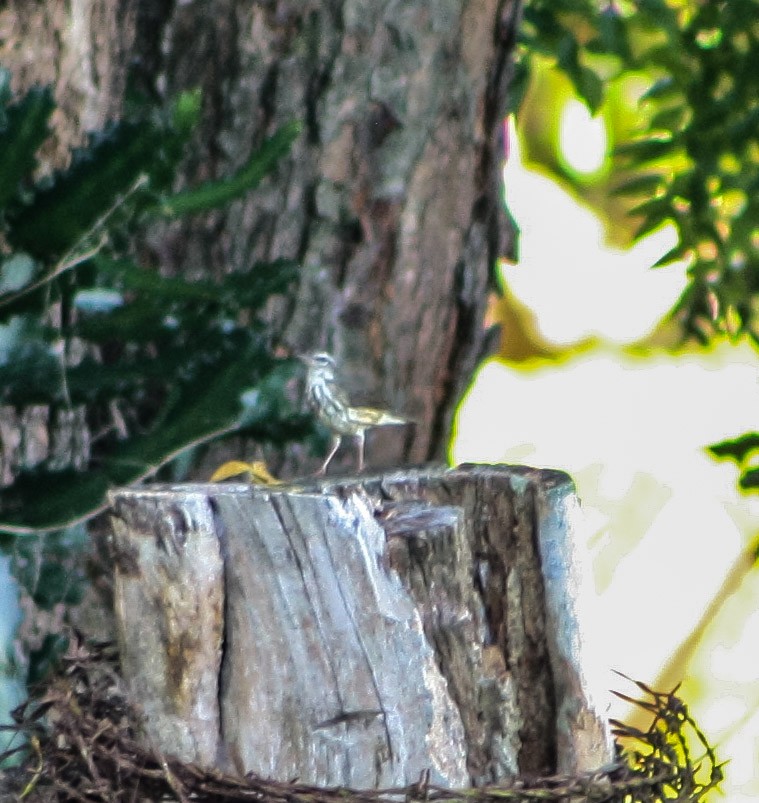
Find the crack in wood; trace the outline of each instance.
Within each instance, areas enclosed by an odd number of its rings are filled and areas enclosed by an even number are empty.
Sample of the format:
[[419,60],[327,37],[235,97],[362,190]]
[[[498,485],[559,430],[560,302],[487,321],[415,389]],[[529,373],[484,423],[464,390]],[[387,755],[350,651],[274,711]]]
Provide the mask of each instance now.
[[[341,711],[346,704],[342,697],[341,688],[338,673],[334,665],[328,638],[324,632],[321,621],[306,581],[306,574],[299,554],[292,541],[293,528],[288,526],[282,513],[282,506],[288,503],[286,499],[272,498],[271,502],[273,511],[279,522],[283,537],[291,544],[294,561],[303,580],[302,584],[303,592],[313,613],[323,646],[323,652],[331,671],[334,689]],[[320,725],[315,725],[313,729],[319,729]]]
[[391,734],[387,720],[387,714],[383,703],[382,696],[373,663],[370,659],[361,631],[355,620],[350,602],[345,596],[343,589],[339,581],[339,577],[334,560],[334,556],[330,548],[329,542],[326,543],[327,551],[332,562],[333,571],[336,578],[338,591],[345,606],[346,612],[351,621],[357,640],[365,659],[372,681],[378,705],[382,715],[382,721],[385,733],[389,761],[393,763],[395,759]]

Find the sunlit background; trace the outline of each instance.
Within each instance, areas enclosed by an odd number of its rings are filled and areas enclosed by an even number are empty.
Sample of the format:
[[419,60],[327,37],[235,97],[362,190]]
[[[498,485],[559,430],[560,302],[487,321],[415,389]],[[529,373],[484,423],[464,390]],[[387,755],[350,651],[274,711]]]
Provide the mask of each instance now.
[[[545,69],[531,87],[520,118],[520,137],[510,121],[507,132],[506,201],[520,228],[518,263],[501,266],[504,299],[493,304],[493,319],[503,325],[502,356],[483,365],[460,409],[451,454],[453,462],[505,462],[563,469],[574,477],[585,512],[585,541],[597,597],[591,629],[600,664],[667,691],[682,679],[682,695],[723,761],[729,759],[723,791],[731,803],[759,799],[759,687],[755,662],[759,640],[759,579],[744,551],[757,530],[759,503],[737,492],[735,465],[714,461],[704,447],[756,429],[759,398],[756,354],[747,343],[724,340],[711,347],[677,348],[677,325],[665,318],[686,285],[686,264],[673,264],[653,271],[650,266],[676,243],[675,230],[662,228],[631,247],[632,224],[610,192],[609,132],[633,124],[639,87],[632,80],[613,93],[604,114],[592,119],[559,76]],[[607,688],[633,692],[609,671]],[[610,699],[612,715],[629,719],[630,711]]]

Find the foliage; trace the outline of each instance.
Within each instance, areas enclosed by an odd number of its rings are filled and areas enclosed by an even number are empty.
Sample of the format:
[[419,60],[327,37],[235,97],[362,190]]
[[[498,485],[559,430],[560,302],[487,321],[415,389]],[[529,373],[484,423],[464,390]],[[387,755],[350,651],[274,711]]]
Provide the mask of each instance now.
[[[295,365],[289,360],[276,358],[260,311],[272,295],[286,291],[297,275],[297,265],[285,260],[255,264],[218,282],[163,276],[156,267],[140,264],[128,247],[128,234],[156,219],[200,212],[228,202],[255,187],[289,149],[300,128],[294,124],[285,126],[264,142],[235,175],[174,194],[170,187],[199,116],[200,98],[197,92],[184,93],[165,115],[148,110],[90,135],[84,146],[74,152],[67,168],[39,178],[38,154],[49,133],[49,121],[55,106],[49,88],[35,88],[13,102],[9,94],[7,72],[0,75],[0,402],[6,411],[43,405],[52,430],[63,414],[81,412],[91,439],[85,465],[66,464],[54,456],[34,465],[16,465],[14,482],[0,492],[0,533],[5,533],[3,544],[10,548],[15,536],[70,527],[104,508],[107,490],[148,476],[189,447],[235,431],[273,442],[301,438],[310,431],[309,420],[295,412],[283,391]],[[55,588],[58,578],[50,576],[44,587]]]
[[525,5],[523,30],[517,56],[513,101],[516,109],[525,93],[535,56],[549,57],[568,78],[592,112],[600,108],[610,84],[622,75],[638,74],[651,85],[641,98],[641,124],[638,137],[618,147],[617,154],[633,177],[616,190],[639,200],[632,211],[639,218],[638,237],[670,220],[678,230],[679,242],[657,265],[688,258],[690,281],[676,308],[686,331],[705,341],[721,330],[733,335],[745,333],[759,343],[759,228],[756,223],[759,210],[759,141],[757,134],[759,119],[759,39],[753,26],[759,7],[757,0],[718,0],[708,3],[668,0],[625,0],[603,3],[592,0],[531,0]]
[[754,493],[759,492],[759,432],[751,432],[734,439],[721,442],[710,446],[709,451],[717,458],[733,460],[738,466],[741,472],[739,482],[739,486],[745,491]]
[[[759,211],[756,190],[759,185],[759,37],[756,25],[758,0],[609,0],[526,0],[525,23],[516,69],[519,91],[514,104],[518,108],[534,73],[547,62],[570,80],[575,91],[591,112],[603,111],[606,133],[617,140],[613,156],[605,164],[613,169],[600,180],[616,182],[613,204],[604,199],[607,210],[628,202],[637,238],[670,221],[679,236],[676,246],[652,267],[682,260],[688,267],[689,281],[673,312],[686,337],[705,344],[713,339],[745,337],[759,345]],[[730,597],[734,600],[743,577],[756,564],[741,554],[694,628],[666,664],[661,676],[695,670],[692,658],[700,637]],[[759,489],[759,434],[751,433],[710,447],[713,456],[734,460],[741,470],[740,485],[745,493]],[[640,87],[640,97],[631,131],[633,113],[628,113],[630,90]],[[613,219],[614,235],[625,224]],[[681,790],[670,790],[670,796],[681,797]]]

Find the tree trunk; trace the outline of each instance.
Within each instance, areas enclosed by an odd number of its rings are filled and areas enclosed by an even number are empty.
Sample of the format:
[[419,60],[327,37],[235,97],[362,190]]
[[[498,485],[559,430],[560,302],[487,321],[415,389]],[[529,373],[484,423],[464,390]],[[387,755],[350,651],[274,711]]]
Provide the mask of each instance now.
[[113,550],[116,608],[122,666],[134,699],[143,707],[149,743],[189,761],[328,786],[374,787],[405,786],[430,769],[432,782],[448,786],[482,785],[515,777],[593,771],[613,760],[608,728],[593,699],[590,679],[594,674],[583,633],[581,581],[573,530],[579,510],[570,479],[561,473],[510,467],[463,467],[452,469],[434,467],[297,486],[191,485],[128,489],[113,493]]
[[[219,0],[207,3],[143,0],[76,0],[37,4],[11,0],[0,18],[5,35],[0,44],[0,60],[12,69],[19,89],[37,81],[54,82],[61,111],[51,163],[56,165],[81,134],[120,112],[128,76],[134,89],[165,103],[183,88],[203,87],[203,124],[184,170],[182,184],[229,174],[244,161],[252,148],[284,121],[298,119],[305,132],[275,176],[250,196],[204,218],[155,229],[142,252],[168,272],[190,275],[244,272],[255,259],[296,258],[304,267],[296,295],[269,310],[279,340],[294,351],[325,347],[338,357],[355,403],[389,407],[417,421],[409,437],[375,447],[375,462],[421,462],[444,453],[456,404],[488,342],[482,325],[491,268],[501,251],[500,132],[511,49],[520,6],[518,0],[325,0],[317,4],[282,0]],[[290,457],[293,472],[302,460]]]

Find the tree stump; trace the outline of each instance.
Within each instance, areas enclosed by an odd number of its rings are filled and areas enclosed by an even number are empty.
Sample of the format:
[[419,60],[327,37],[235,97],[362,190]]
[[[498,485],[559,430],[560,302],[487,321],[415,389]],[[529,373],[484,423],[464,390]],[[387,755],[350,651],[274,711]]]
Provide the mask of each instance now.
[[143,707],[145,737],[158,748],[187,761],[283,780],[294,779],[325,786],[384,787],[412,784],[428,769],[432,782],[453,787],[492,783],[519,776],[595,770],[614,758],[607,724],[593,697],[583,631],[580,575],[574,533],[579,508],[571,479],[561,472],[502,466],[433,467],[275,487],[234,484],[161,485],[119,490],[112,494],[116,616],[123,672],[134,700]]

